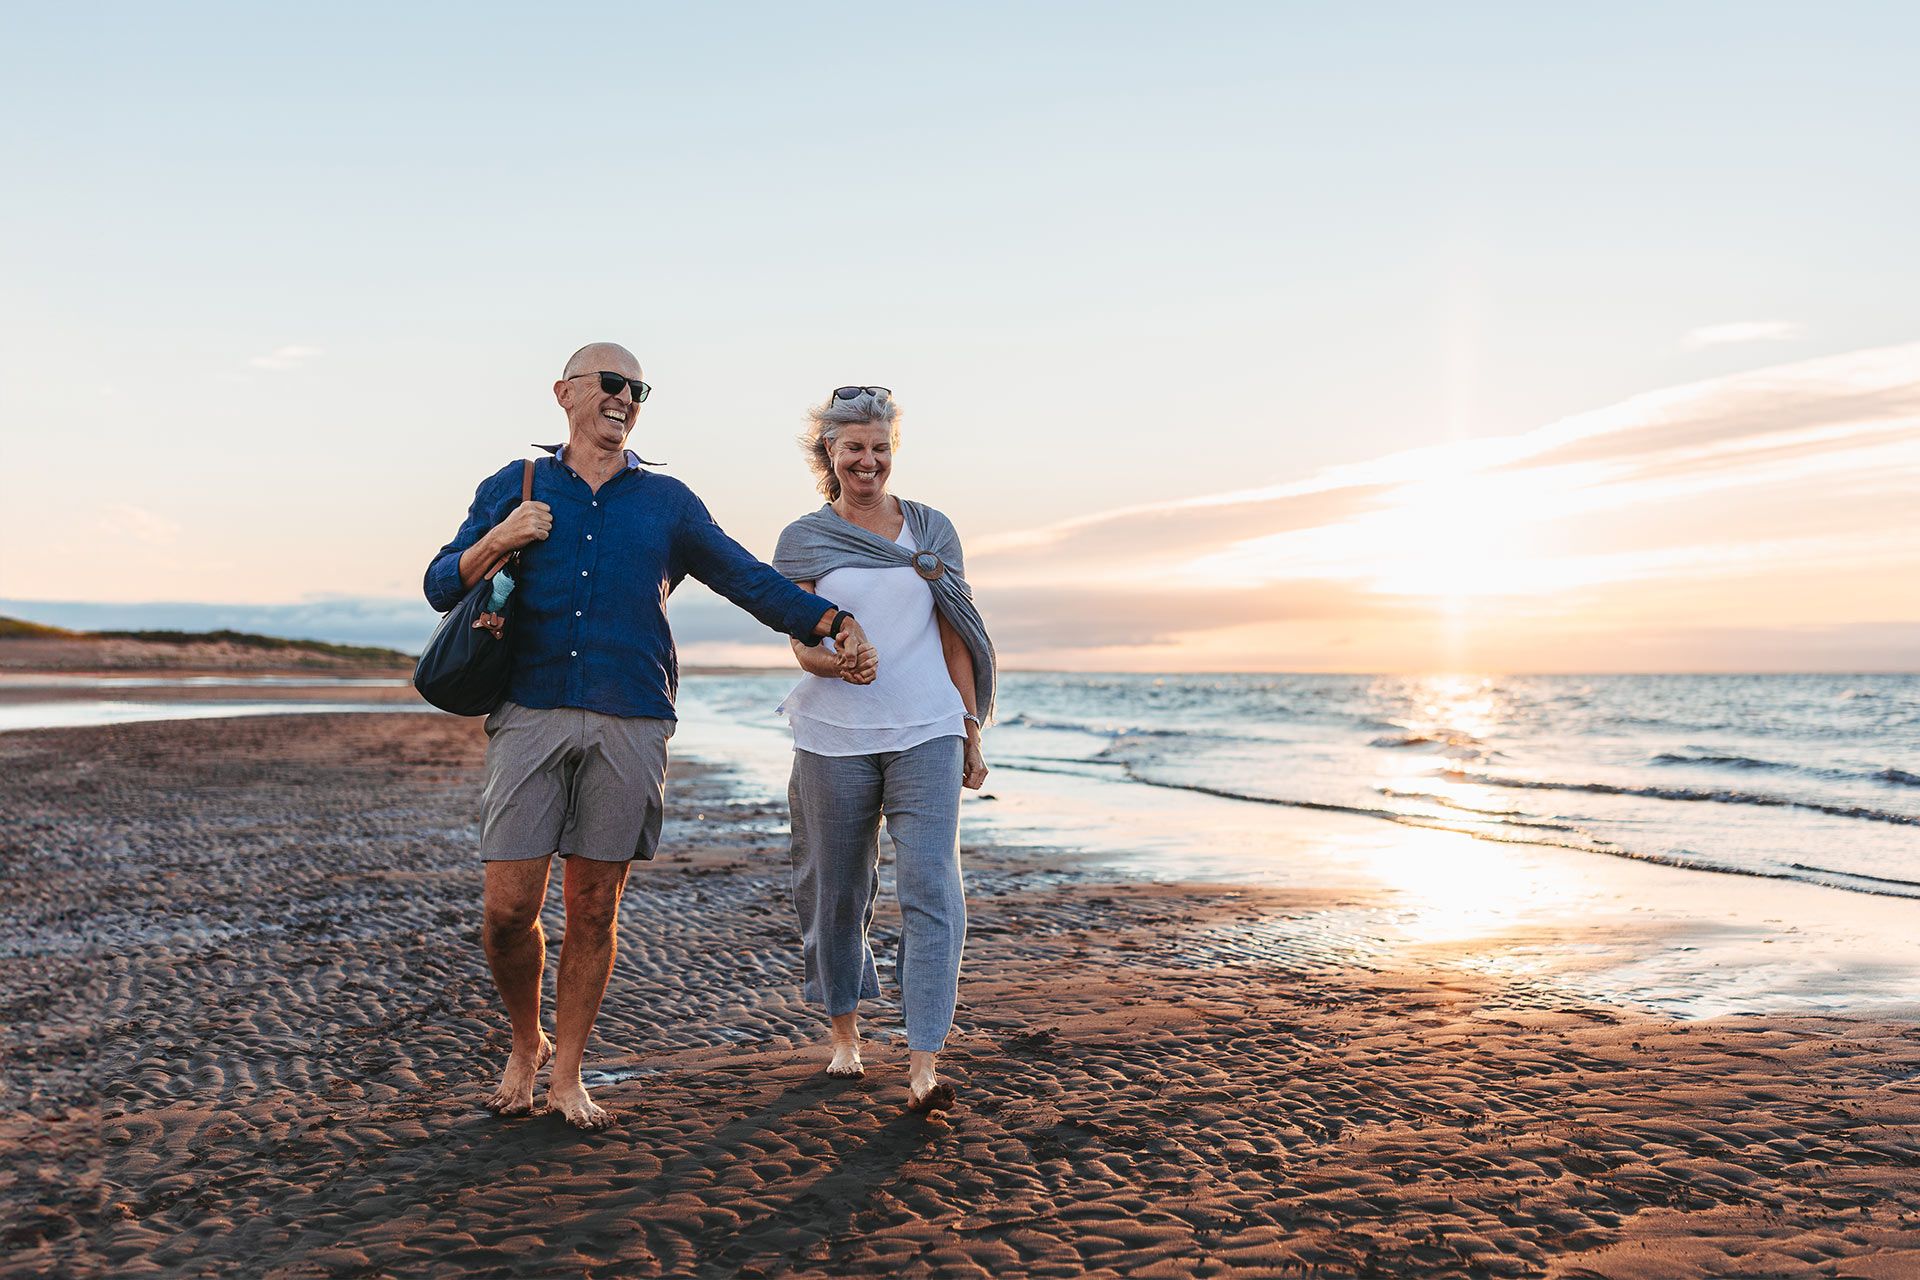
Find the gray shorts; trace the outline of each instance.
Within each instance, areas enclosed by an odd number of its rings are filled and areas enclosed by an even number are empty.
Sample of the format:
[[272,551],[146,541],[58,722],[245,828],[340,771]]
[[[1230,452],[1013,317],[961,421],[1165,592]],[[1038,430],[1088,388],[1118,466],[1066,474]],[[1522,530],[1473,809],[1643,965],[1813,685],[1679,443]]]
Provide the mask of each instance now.
[[515,860],[549,856],[552,852],[607,862],[652,859],[658,846],[663,819],[668,740],[676,727],[674,721],[640,717],[619,717],[576,708],[537,709],[506,702],[485,719],[488,737],[481,851],[483,860]]

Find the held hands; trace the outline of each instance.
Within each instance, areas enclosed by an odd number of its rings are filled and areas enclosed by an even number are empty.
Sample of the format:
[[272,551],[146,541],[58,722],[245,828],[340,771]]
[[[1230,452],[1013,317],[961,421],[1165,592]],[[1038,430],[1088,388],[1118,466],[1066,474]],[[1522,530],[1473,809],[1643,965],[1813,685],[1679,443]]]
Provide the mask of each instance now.
[[878,654],[856,619],[848,617],[835,639],[835,655],[838,661],[838,677],[848,683],[858,685],[871,684],[878,675]]
[[554,522],[549,504],[537,501],[528,501],[517,506],[492,532],[502,543],[502,550],[515,550],[545,539],[549,536]]

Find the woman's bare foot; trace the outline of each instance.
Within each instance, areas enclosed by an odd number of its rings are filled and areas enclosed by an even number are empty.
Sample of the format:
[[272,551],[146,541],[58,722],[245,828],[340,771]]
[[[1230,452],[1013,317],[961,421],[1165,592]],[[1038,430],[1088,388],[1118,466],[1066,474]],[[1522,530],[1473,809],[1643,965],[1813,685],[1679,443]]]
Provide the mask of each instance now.
[[830,1035],[833,1053],[825,1072],[830,1078],[857,1079],[864,1076],[864,1067],[861,1057],[856,1013],[838,1015],[831,1020]]
[[614,1123],[614,1114],[596,1104],[589,1096],[582,1082],[577,1079],[565,1082],[550,1082],[547,1098],[548,1109],[559,1113],[569,1125],[589,1131],[603,1130]]
[[910,1056],[908,1106],[909,1111],[928,1113],[949,1110],[955,1105],[956,1095],[952,1085],[937,1079],[937,1054],[926,1051],[911,1051]]
[[518,1046],[511,1052],[500,1083],[484,1104],[491,1111],[500,1116],[532,1115],[534,1082],[538,1071],[550,1061],[554,1053],[553,1042],[542,1032],[538,1050],[524,1051]]

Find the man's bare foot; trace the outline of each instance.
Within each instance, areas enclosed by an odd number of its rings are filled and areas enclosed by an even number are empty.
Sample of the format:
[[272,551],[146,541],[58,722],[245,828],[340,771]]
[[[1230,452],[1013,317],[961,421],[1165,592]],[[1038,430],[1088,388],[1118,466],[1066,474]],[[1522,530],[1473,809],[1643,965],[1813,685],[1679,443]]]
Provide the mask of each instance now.
[[830,1022],[830,1040],[833,1052],[825,1073],[831,1078],[856,1079],[864,1076],[864,1067],[861,1057],[857,1013],[851,1012],[833,1017]]
[[936,1068],[937,1057],[933,1052],[913,1051],[910,1056],[908,1107],[910,1111],[927,1113],[952,1109],[956,1100],[955,1091],[951,1085],[938,1079]]
[[484,1103],[487,1109],[501,1116],[532,1115],[534,1082],[538,1071],[550,1061],[554,1053],[553,1042],[542,1032],[539,1049],[530,1055],[516,1048],[511,1052],[500,1084]]
[[615,1115],[592,1101],[582,1083],[575,1080],[567,1083],[550,1083],[547,1099],[548,1109],[559,1113],[567,1123],[582,1130],[595,1131],[607,1128],[614,1123]]

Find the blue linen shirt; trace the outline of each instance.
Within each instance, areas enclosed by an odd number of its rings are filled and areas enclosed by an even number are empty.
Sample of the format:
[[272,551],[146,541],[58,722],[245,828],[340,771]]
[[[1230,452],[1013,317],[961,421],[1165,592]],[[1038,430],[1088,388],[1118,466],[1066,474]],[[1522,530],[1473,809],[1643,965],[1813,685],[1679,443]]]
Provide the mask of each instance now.
[[[507,699],[534,708],[576,707],[612,715],[673,720],[679,669],[664,607],[671,591],[689,574],[773,628],[812,645],[815,626],[833,603],[800,589],[727,536],[684,482],[646,470],[629,450],[626,467],[593,491],[564,461],[563,446],[539,446],[556,456],[535,461],[533,498],[550,506],[554,522],[548,538],[523,547],[513,595],[512,664]],[[523,462],[515,461],[480,483],[464,523],[430,563],[423,580],[427,600],[438,611],[450,610],[465,595],[458,564],[463,553],[510,513],[520,498]]]

